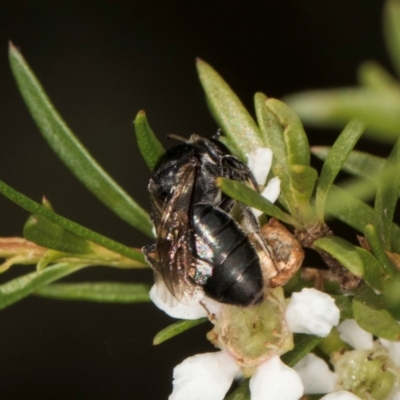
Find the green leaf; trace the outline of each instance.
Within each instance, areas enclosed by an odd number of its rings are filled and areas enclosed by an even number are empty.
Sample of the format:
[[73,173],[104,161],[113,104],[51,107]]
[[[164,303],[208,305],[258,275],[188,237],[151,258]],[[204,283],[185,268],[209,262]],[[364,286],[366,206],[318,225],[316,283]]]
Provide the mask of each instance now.
[[378,215],[373,208],[346,191],[333,184],[327,197],[325,210],[327,214],[337,218],[362,233],[363,233],[366,224],[371,223],[375,225],[378,221]]
[[255,108],[257,119],[265,144],[273,151],[272,170],[275,176],[279,176],[281,183],[281,191],[280,200],[293,215],[295,212],[294,206],[295,202],[291,187],[289,167],[287,150],[283,135],[283,127],[280,123],[278,118],[272,111],[267,108],[266,104],[268,97],[261,93],[257,93],[254,98],[255,104]]
[[321,238],[314,242],[314,247],[323,251],[329,254],[337,260],[341,264],[351,272],[354,276],[361,278],[364,273],[364,269],[362,261],[357,252],[356,247],[344,239],[338,237],[332,236]]
[[37,289],[33,294],[48,298],[63,300],[71,300],[86,301],[108,303],[138,303],[150,301],[149,292],[151,286],[146,284],[131,284],[112,282],[92,282],[90,283],[59,283],[53,284]]
[[356,119],[364,121],[367,126],[365,133],[371,140],[392,143],[399,137],[400,115],[400,97],[399,93],[392,91],[384,91],[380,92],[369,88],[342,88],[340,89],[307,91],[288,96],[285,100],[299,115],[303,122],[311,126],[328,127],[340,127],[348,123],[349,120]]
[[[368,153],[355,150],[353,150],[348,156],[342,167],[342,170],[352,175],[359,177],[368,179],[377,180],[377,177],[384,167],[385,159]],[[313,146],[310,151],[321,160],[325,160],[327,157],[332,147],[324,146]]]
[[245,378],[240,384],[229,396],[225,397],[225,399],[223,400],[250,400],[251,396],[249,385],[250,380],[249,378]]
[[362,261],[364,267],[364,271],[363,278],[368,285],[377,290],[380,291],[383,289],[384,285],[385,274],[378,260],[368,251],[362,248],[356,247],[357,252]]
[[381,178],[378,184],[378,188],[375,201],[375,209],[378,213],[380,217],[379,224],[376,226],[380,237],[383,242],[386,249],[390,251],[390,235],[391,231],[390,228],[398,199],[400,191],[400,176],[399,172],[400,166],[400,138],[396,143],[385,163]]
[[378,234],[376,228],[371,224],[367,224],[364,231],[365,238],[367,239],[370,246],[376,258],[379,262],[383,269],[388,275],[393,276],[398,276],[399,272],[396,267],[385,252],[385,249],[381,239]]
[[354,316],[359,326],[368,332],[378,337],[394,341],[400,341],[400,327],[396,321],[385,308],[385,305],[383,297],[378,295],[370,288],[366,284],[359,289],[359,290],[353,301],[353,310]]
[[38,203],[30,199],[21,193],[15,190],[2,181],[0,181],[0,193],[18,205],[32,214],[43,217],[78,236],[93,242],[99,245],[137,261],[144,266],[147,265],[141,251],[133,249],[123,245],[78,224],[59,215]]
[[393,317],[398,321],[400,320],[400,278],[398,274],[395,278],[387,277],[384,282],[381,292],[384,300],[386,310],[388,310]]
[[305,133],[301,122],[299,118],[286,104],[279,100],[271,98],[266,100],[265,105],[269,112],[273,114],[283,128],[283,137],[286,147],[288,164],[291,165],[299,164],[308,166],[310,162],[310,150],[307,137]]
[[30,241],[46,248],[76,254],[86,254],[91,253],[91,250],[89,242],[56,224],[41,216],[30,216],[24,226],[23,234],[24,238]]
[[283,136],[283,127],[276,115],[266,106],[266,104],[268,97],[262,93],[256,93],[254,98],[255,108],[258,124],[260,128],[264,144],[273,151],[273,165],[283,163],[287,166],[288,162],[288,158],[286,146]]
[[336,140],[323,165],[318,182],[316,194],[316,207],[319,221],[323,221],[325,203],[328,192],[338,174],[346,160],[349,154],[360,137],[365,127],[363,123],[359,121],[351,121],[345,128]]
[[67,263],[61,263],[49,267],[39,272],[33,272],[14,279],[4,284],[0,285],[0,309],[3,309],[16,302],[26,297],[39,288],[73,273],[83,268],[86,265],[82,265]]
[[353,299],[349,296],[341,295],[332,295],[330,296],[334,298],[336,306],[339,308],[340,312],[340,321],[343,321],[349,319],[353,319],[352,300]]
[[101,201],[122,219],[152,238],[152,225],[149,215],[110,177],[94,159],[75,136],[54,107],[43,88],[18,50],[10,43],[9,57],[12,70],[20,91],[28,108],[40,131],[53,150],[64,163],[83,184]]
[[222,130],[229,138],[234,147],[235,152],[241,155],[242,160],[246,160],[249,153],[259,147],[263,147],[260,131],[253,119],[234,92],[218,73],[208,64],[199,58],[196,63],[200,81],[205,92],[209,107],[214,118]]
[[298,206],[298,208],[301,208],[303,216],[310,215],[310,218],[313,218],[311,209],[310,204],[310,200],[314,190],[315,183],[318,177],[318,172],[313,168],[309,166],[301,165],[291,165],[289,168],[291,179],[292,189],[293,189]]
[[244,184],[240,182],[221,177],[216,179],[216,185],[226,194],[230,197],[239,201],[244,204],[257,209],[270,216],[296,227],[300,227],[294,219],[289,215],[285,213],[262,196],[261,195]]
[[257,93],[255,97],[255,104],[257,119],[266,143],[272,150],[274,155],[272,166],[273,173],[281,179],[281,195],[280,200],[283,204],[298,221],[305,223],[311,218],[311,210],[309,204],[309,200],[312,194],[317,174],[313,168],[309,167],[310,157],[310,151],[307,138],[299,119],[287,105],[280,101],[275,99],[269,99],[261,93]]
[[364,249],[354,246],[344,239],[337,237],[325,237],[317,240],[314,244],[315,247],[324,251],[331,255],[353,274],[358,277],[362,277],[369,285],[377,290],[381,290],[385,276],[383,269],[377,259],[370,253]]
[[140,151],[151,172],[165,152],[163,147],[154,134],[148,122],[146,115],[144,111],[139,111],[135,119],[134,124],[135,132],[138,145]]
[[361,85],[365,86],[372,89],[379,91],[395,90],[399,90],[399,84],[397,80],[393,77],[382,67],[377,63],[373,61],[366,61],[361,64],[358,70],[358,79]]
[[153,340],[153,345],[158,345],[182,333],[187,330],[192,328],[205,322],[208,321],[208,318],[201,318],[194,320],[184,320],[178,321],[165,328],[156,334]]
[[384,31],[386,43],[388,50],[398,74],[400,77],[400,5],[398,1],[394,0],[386,0],[383,14],[384,20]]
[[294,349],[286,353],[281,356],[281,360],[290,367],[294,367],[300,360],[314,349],[321,341],[322,337],[304,334],[298,334],[300,333],[294,335],[294,342],[295,344]]

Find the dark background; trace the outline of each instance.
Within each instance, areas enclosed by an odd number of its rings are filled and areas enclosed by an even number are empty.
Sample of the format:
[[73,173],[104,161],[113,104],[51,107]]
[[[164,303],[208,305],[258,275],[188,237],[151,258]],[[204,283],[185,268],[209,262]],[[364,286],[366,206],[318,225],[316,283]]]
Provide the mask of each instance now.
[[[146,185],[150,175],[138,152],[131,124],[137,112],[144,108],[155,132],[166,143],[165,136],[170,133],[187,136],[194,132],[206,136],[216,133],[217,127],[208,112],[196,74],[194,59],[201,56],[222,74],[251,111],[253,92],[260,91],[277,98],[293,92],[311,88],[343,86],[355,84],[356,68],[363,59],[375,59],[390,69],[381,34],[381,2],[360,0],[322,2],[318,0],[221,2],[215,1],[67,1],[0,1],[0,178],[37,201],[45,194],[59,213],[128,245],[142,246],[150,241],[115,216],[87,192],[56,157],[42,138],[30,117],[17,90],[8,65],[7,42],[11,40],[19,47],[66,121],[94,156],[125,189],[145,207],[149,207]],[[0,312],[0,395],[1,399],[164,399],[171,392],[172,368],[189,355],[212,350],[204,336],[209,327],[198,327],[158,347],[151,345],[154,334],[173,321],[150,304],[136,305],[109,305],[54,301],[30,297]],[[27,214],[7,200],[0,198],[0,236],[20,235]],[[151,281],[151,272],[124,272],[103,268],[94,268],[76,274],[75,280]],[[331,144],[337,132],[312,131],[311,144]],[[29,269],[18,266],[0,277],[3,282]]]

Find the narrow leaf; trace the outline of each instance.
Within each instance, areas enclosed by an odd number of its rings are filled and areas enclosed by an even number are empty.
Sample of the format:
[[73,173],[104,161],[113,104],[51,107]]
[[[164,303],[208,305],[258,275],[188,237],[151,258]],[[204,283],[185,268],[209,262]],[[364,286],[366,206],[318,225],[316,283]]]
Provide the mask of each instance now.
[[385,272],[389,275],[393,277],[399,275],[399,271],[390,259],[386,253],[381,239],[378,234],[376,228],[371,224],[367,224],[364,230],[364,234],[376,258],[379,262]]
[[276,163],[281,163],[288,164],[288,159],[286,145],[283,136],[283,127],[275,113],[272,112],[266,105],[268,98],[264,93],[256,93],[254,98],[256,115],[258,124],[260,128],[264,144],[273,151],[274,158],[273,159],[273,166]]
[[355,246],[343,239],[339,237],[330,236],[319,239],[314,242],[314,247],[323,251],[329,254],[337,260],[341,264],[346,268],[354,275],[361,278],[364,274],[364,270],[363,263],[356,250]]
[[187,330],[192,328],[205,322],[208,321],[208,318],[202,318],[195,320],[186,320],[178,321],[165,328],[156,334],[153,340],[153,345],[158,345],[182,333]]
[[48,298],[63,300],[71,300],[86,301],[108,303],[138,303],[150,301],[149,293],[150,285],[142,284],[131,284],[112,282],[97,282],[95,283],[59,283],[53,284],[37,289],[33,294]]
[[279,100],[271,98],[265,102],[266,107],[277,119],[283,128],[283,137],[286,145],[288,161],[289,164],[309,165],[310,161],[310,150],[307,137],[305,133],[301,122],[299,118],[286,104]]
[[375,203],[375,209],[378,213],[380,217],[379,224],[376,225],[380,237],[383,242],[386,249],[390,251],[390,226],[392,222],[395,209],[400,191],[400,176],[399,172],[400,166],[400,138],[394,146],[388,158],[387,159],[383,170],[381,179],[379,180]]
[[384,301],[385,307],[396,320],[396,321],[400,321],[400,277],[396,276],[395,278],[387,277],[384,282],[382,289],[382,294]]
[[[318,172],[313,168],[309,166],[301,165],[291,165],[289,170],[290,170],[292,186],[298,206],[304,210],[305,208],[309,208],[310,200],[314,190],[314,186],[316,181],[318,177]],[[304,214],[304,212],[301,213]]]
[[273,151],[272,170],[275,176],[279,176],[281,183],[281,193],[280,200],[289,210],[292,215],[296,215],[297,211],[296,207],[296,203],[291,185],[291,178],[289,170],[288,152],[283,134],[284,128],[280,122],[278,116],[266,106],[268,99],[263,93],[257,93],[255,96],[255,107],[257,119],[265,144]]
[[40,131],[53,150],[64,163],[83,184],[101,201],[122,219],[152,238],[152,225],[149,215],[110,177],[94,159],[75,136],[54,107],[40,83],[18,50],[11,43],[9,53],[11,67],[21,93],[28,108]]
[[141,251],[133,249],[123,245],[78,224],[59,215],[38,203],[30,199],[21,193],[15,190],[2,181],[0,181],[0,193],[30,213],[36,215],[45,217],[50,221],[71,232],[78,236],[91,241],[102,246],[139,262],[146,266],[146,263],[143,255]]
[[316,207],[319,220],[323,221],[325,203],[328,192],[338,174],[346,160],[349,154],[360,137],[365,127],[364,123],[357,121],[351,121],[345,128],[339,136],[332,147],[330,152],[327,157],[322,168],[318,182],[316,196]]
[[162,156],[165,152],[163,147],[154,134],[148,122],[146,115],[144,111],[140,111],[137,115],[134,122],[134,126],[138,145],[140,151],[148,167],[152,171]]
[[365,133],[370,139],[375,141],[393,143],[399,137],[400,115],[400,97],[398,93],[393,91],[379,92],[375,90],[367,88],[342,88],[340,89],[307,91],[289,96],[284,99],[288,105],[298,113],[304,123],[315,126],[324,127],[340,127],[348,123],[349,120],[356,119],[364,121],[367,126]]
[[363,278],[368,285],[377,290],[380,291],[382,290],[385,284],[384,280],[386,275],[383,270],[378,260],[368,251],[362,248],[356,247],[356,250],[359,256],[362,261],[364,267],[364,271]]
[[299,227],[296,220],[273,204],[258,193],[242,183],[224,178],[221,177],[216,179],[216,185],[226,194],[230,197],[239,201],[244,204],[257,209],[270,216],[278,219],[286,223],[296,227]]
[[241,154],[241,159],[245,160],[247,155],[255,149],[263,146],[260,132],[258,127],[239,99],[229,86],[217,72],[208,64],[199,58],[197,61],[197,67],[199,78],[205,92],[209,107],[217,123],[225,134],[229,137],[237,153]]
[[[385,159],[368,153],[355,150],[353,150],[348,156],[342,167],[342,170],[352,175],[363,178],[368,179],[375,179],[383,169],[385,161]],[[325,161],[332,147],[318,146],[313,146],[311,149],[312,154]]]
[[378,215],[373,208],[357,198],[346,191],[334,185],[332,185],[327,198],[325,210],[329,215],[337,218],[362,233],[364,232],[365,225],[368,223],[376,224],[378,221]]
[[366,61],[361,64],[358,70],[358,79],[361,85],[365,86],[378,91],[399,90],[400,88],[398,81],[392,76],[382,67],[377,63],[373,61]]
[[249,385],[250,380],[249,378],[245,378],[240,384],[231,394],[227,396],[224,400],[249,400],[251,399],[251,395]]
[[79,265],[68,263],[61,263],[47,268],[40,272],[34,272],[14,279],[4,284],[0,285],[0,309],[3,309],[12,304],[26,297],[39,288],[73,273],[84,267],[84,265]]
[[384,11],[383,15],[384,19],[384,31],[386,44],[393,63],[397,71],[398,76],[400,76],[400,5],[398,1],[394,0],[386,0],[385,3]]
[[334,298],[336,306],[339,308],[340,312],[340,321],[343,321],[349,319],[353,319],[352,300],[350,296],[340,295],[332,295],[330,296]]
[[295,346],[292,350],[286,353],[281,356],[281,360],[287,365],[291,367],[295,366],[302,358],[313,350],[321,341],[322,337],[304,334],[295,334],[294,337]]
[[378,295],[370,288],[365,284],[358,292],[353,301],[353,310],[354,316],[359,326],[368,332],[378,337],[394,341],[400,341],[400,327],[396,321],[385,308],[383,296]]
[[91,252],[91,250],[89,242],[82,238],[41,216],[30,216],[24,227],[23,234],[26,239],[46,248],[56,250],[63,252],[78,254],[87,254]]

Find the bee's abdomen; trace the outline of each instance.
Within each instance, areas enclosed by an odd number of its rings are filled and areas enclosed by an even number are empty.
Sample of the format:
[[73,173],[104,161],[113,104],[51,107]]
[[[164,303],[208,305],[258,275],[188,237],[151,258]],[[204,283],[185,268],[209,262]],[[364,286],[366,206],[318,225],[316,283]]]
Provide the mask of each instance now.
[[[203,286],[207,295],[223,303],[246,306],[256,303],[262,299],[263,291],[263,280],[259,258],[247,235],[230,215],[213,205],[200,203],[193,206],[193,228],[197,236],[206,243],[213,255],[212,260],[213,269],[212,273]],[[201,253],[196,256],[202,258]]]

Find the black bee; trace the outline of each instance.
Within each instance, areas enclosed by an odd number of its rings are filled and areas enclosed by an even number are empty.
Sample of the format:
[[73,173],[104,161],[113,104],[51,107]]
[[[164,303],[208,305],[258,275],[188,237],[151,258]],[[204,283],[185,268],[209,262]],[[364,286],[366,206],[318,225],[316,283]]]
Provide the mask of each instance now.
[[[244,182],[258,191],[257,184],[248,167],[229,153],[228,149],[217,139],[206,139],[193,134],[190,139],[168,150],[155,168],[148,187],[152,206],[152,217],[156,232],[156,243],[142,248],[146,258],[155,271],[156,277],[163,279],[169,291],[179,300],[201,287],[208,296],[222,303],[244,306],[255,304],[262,300],[264,285],[259,256],[249,236],[232,217],[231,213],[237,202],[221,192],[215,184],[215,179],[220,176]],[[257,221],[251,211],[241,204],[242,212],[251,225],[258,229]]]

